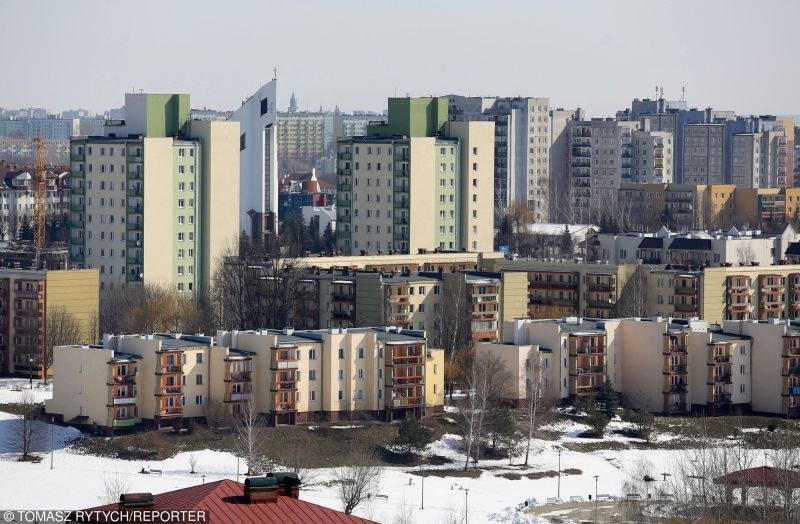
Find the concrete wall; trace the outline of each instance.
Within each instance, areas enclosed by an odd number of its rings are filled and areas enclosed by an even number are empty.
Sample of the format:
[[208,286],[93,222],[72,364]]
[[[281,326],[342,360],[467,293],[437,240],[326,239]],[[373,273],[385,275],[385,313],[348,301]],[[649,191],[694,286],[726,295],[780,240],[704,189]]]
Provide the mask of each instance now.
[[143,270],[145,282],[172,287],[174,270],[173,265],[173,248],[176,243],[176,222],[173,212],[175,201],[173,178],[173,149],[172,138],[144,138],[144,168],[143,243]]
[[78,416],[88,416],[87,424],[109,425],[109,414],[106,405],[108,398],[108,388],[106,381],[108,374],[108,361],[113,356],[113,352],[99,348],[90,348],[86,346],[58,346],[53,349],[54,367],[57,373],[53,381],[53,398],[46,401],[46,413],[62,415],[64,420],[68,421]]

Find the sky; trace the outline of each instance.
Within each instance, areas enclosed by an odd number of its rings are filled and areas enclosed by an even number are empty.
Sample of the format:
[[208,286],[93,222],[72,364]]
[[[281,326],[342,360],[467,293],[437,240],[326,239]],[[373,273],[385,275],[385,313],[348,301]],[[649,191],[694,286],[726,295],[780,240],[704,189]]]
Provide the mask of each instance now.
[[192,106],[232,110],[273,76],[273,68],[277,68],[279,108],[284,111],[293,90],[301,109],[383,110],[388,96],[423,96],[447,94],[550,97],[553,107],[584,107],[591,116],[610,116],[636,98],[654,97],[656,86],[663,86],[666,99],[680,99],[682,87],[691,106],[733,110],[740,114],[800,114],[800,69],[797,65],[799,0],[677,0],[439,0],[366,1],[322,0],[138,0],[134,2],[86,1],[0,0],[0,68],[0,107],[44,107],[52,111],[82,108],[97,112],[123,105],[125,91],[191,93]]

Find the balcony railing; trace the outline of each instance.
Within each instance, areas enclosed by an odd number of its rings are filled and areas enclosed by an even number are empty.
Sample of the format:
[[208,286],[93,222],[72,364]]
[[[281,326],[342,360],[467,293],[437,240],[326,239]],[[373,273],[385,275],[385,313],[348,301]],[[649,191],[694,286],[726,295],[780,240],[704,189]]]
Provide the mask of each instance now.
[[685,393],[687,390],[687,384],[668,384],[664,392],[665,394],[674,393]]
[[182,365],[178,364],[163,364],[159,369],[156,374],[165,374],[182,373]]
[[113,404],[115,405],[130,404],[135,404],[136,402],[136,398],[134,397],[115,397],[113,400]]
[[180,395],[183,391],[182,386],[176,385],[171,386],[162,386],[160,393],[162,395]]
[[687,364],[680,364],[678,365],[668,365],[663,373],[667,374],[687,374]]
[[730,383],[731,381],[731,375],[729,374],[716,374],[712,376],[712,381],[715,383]]
[[729,393],[721,393],[713,395],[713,401],[716,403],[730,403],[731,401],[731,394]]
[[168,407],[161,408],[158,412],[159,416],[165,417],[172,416],[182,416],[182,407],[178,406],[172,406]]

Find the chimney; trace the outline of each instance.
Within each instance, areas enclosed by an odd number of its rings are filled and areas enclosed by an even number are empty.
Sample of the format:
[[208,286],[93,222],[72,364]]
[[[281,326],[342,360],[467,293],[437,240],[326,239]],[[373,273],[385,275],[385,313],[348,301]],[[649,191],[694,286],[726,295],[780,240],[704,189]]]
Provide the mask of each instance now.
[[276,477],[264,477],[253,477],[245,479],[244,486],[244,496],[248,504],[267,503],[278,503],[279,487]]
[[121,494],[119,501],[119,510],[142,509],[152,508],[154,505],[154,496],[150,493],[129,493],[125,494]]
[[301,483],[296,472],[271,472],[267,474],[267,478],[274,478],[278,484],[279,488],[278,491],[280,496],[290,497],[295,499],[299,498],[299,487]]

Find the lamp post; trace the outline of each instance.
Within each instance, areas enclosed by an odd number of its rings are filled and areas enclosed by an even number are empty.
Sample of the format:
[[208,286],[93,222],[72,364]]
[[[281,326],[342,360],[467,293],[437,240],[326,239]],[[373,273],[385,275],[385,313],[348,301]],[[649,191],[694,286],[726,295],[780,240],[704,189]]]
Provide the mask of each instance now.
[[421,510],[424,510],[424,476],[422,476],[421,479]]
[[595,524],[599,521],[597,519],[598,517],[598,502],[597,498],[598,490],[598,483],[599,475],[595,475],[593,478],[595,479],[595,501],[594,520]]
[[561,460],[561,449],[557,449],[558,457],[558,470],[557,491],[557,497],[560,501],[560,486],[561,470],[560,466]]
[[51,417],[51,427],[50,436],[51,452],[50,468],[52,471],[53,467],[54,445],[54,417]]
[[465,487],[465,524],[468,524],[468,497],[469,489]]
[[33,367],[32,369],[33,363],[33,358],[29,358],[29,384],[31,391],[32,389],[32,379]]

